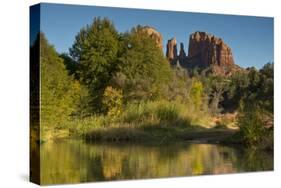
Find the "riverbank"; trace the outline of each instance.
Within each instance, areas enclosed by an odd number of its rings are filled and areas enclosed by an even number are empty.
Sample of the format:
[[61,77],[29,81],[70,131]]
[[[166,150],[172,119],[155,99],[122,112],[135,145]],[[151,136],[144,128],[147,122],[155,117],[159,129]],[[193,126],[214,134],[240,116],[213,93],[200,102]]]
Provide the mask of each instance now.
[[163,143],[179,141],[185,141],[205,143],[219,143],[225,141],[234,135],[239,131],[235,130],[226,128],[212,128],[190,127],[187,128],[175,127],[155,126],[153,127],[148,127],[134,128],[130,127],[110,128],[106,128],[93,130],[85,135],[85,139],[89,142],[150,142]]
[[[43,130],[40,139],[36,139],[35,134],[31,134],[31,140],[38,143],[42,144],[48,142],[58,141],[62,139],[74,139],[72,138],[85,140],[88,143],[109,143],[118,144],[133,143],[156,144],[164,144],[184,142],[195,143],[208,143],[212,144],[235,145],[242,145],[260,150],[264,150],[273,151],[273,140],[270,136],[266,138],[264,142],[256,145],[247,146],[246,142],[244,141],[240,131],[237,129],[221,126],[216,126],[209,128],[198,126],[190,126],[186,127],[174,126],[141,126],[137,127],[126,125],[121,125],[113,127],[88,129],[82,134],[80,129],[65,129],[65,128],[53,130]],[[33,130],[32,133],[36,133]]]

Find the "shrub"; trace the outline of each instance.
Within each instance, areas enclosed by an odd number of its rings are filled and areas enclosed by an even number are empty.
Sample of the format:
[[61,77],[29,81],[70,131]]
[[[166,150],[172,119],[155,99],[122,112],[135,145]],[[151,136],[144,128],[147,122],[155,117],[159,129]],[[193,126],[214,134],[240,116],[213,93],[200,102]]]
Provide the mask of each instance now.
[[241,105],[240,109],[240,113],[238,117],[238,125],[240,129],[243,139],[247,144],[252,145],[258,144],[262,142],[266,136],[267,132],[267,131],[264,124],[264,113],[262,109],[255,105],[252,105],[252,108],[246,107],[242,105]]
[[180,111],[179,106],[178,106],[174,103],[166,103],[168,102],[164,103],[163,102],[161,103],[157,106],[156,112],[157,116],[160,120],[171,121],[173,121],[177,119],[179,116]]
[[190,97],[191,101],[194,105],[197,111],[198,110],[201,108],[203,99],[203,86],[201,82],[197,80],[194,80],[192,84],[191,90],[190,93]]
[[121,90],[115,89],[113,87],[109,86],[105,89],[103,96],[102,103],[108,116],[112,117],[116,117],[116,116],[120,115],[122,107],[122,101],[123,97],[122,92]]
[[188,108],[183,104],[176,102],[165,101],[159,100],[161,101],[147,101],[145,102],[143,101],[139,103],[132,103],[127,105],[125,109],[126,109],[122,114],[122,120],[124,123],[128,123],[138,125],[140,126],[153,125],[183,126],[184,126],[190,125],[191,120],[188,111],[187,113]]

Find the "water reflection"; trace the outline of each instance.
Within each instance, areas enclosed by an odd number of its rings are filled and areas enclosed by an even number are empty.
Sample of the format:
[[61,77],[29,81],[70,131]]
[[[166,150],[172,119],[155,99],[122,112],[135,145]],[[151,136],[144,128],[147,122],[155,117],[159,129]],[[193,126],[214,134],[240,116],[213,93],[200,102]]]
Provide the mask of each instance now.
[[208,174],[215,174],[254,171],[269,170],[273,170],[273,158],[272,154],[263,152],[257,152],[245,149],[209,144],[199,144],[179,143],[168,145],[160,145],[120,144],[87,144],[80,140],[66,140],[57,142],[43,144],[41,148],[41,184],[55,184],[110,180],[127,179],[154,178],[164,177],[197,175]]

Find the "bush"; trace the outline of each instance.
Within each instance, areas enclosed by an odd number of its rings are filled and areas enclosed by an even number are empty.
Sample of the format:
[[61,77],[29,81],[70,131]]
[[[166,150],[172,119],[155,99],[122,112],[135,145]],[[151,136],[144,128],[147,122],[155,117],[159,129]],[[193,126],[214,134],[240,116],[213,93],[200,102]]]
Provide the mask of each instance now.
[[161,100],[159,101],[149,101],[145,102],[143,101],[139,103],[132,103],[127,105],[125,109],[126,109],[122,114],[122,119],[123,123],[127,123],[136,125],[141,126],[153,125],[170,126],[190,126],[191,119],[188,112],[187,113],[188,108],[183,104],[177,102],[173,102]]
[[266,130],[264,123],[264,113],[262,109],[255,105],[252,105],[252,108],[246,107],[242,105],[242,107],[240,107],[240,113],[238,117],[238,125],[240,129],[242,135],[242,139],[248,144],[252,146],[263,142],[263,141],[266,137],[268,130]]
[[108,116],[112,117],[116,117],[116,116],[120,115],[122,107],[122,97],[123,99],[122,91],[114,88],[110,86],[107,86],[105,90],[103,96],[102,103]]
[[179,112],[180,110],[178,105],[177,107],[175,103],[169,103],[171,104],[167,103],[166,104],[164,103],[160,103],[159,107],[158,105],[156,111],[157,117],[161,120],[169,121],[173,121],[177,119],[178,117],[179,119]]
[[203,86],[201,82],[197,80],[194,80],[192,84],[191,90],[190,93],[190,97],[191,101],[194,105],[196,109],[196,110],[200,110],[201,106],[202,106],[203,96]]

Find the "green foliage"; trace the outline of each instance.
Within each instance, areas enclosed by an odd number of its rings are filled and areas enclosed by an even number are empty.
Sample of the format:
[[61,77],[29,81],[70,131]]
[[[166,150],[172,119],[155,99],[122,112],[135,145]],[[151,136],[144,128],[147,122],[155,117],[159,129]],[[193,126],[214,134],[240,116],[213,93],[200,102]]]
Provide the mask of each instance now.
[[40,46],[41,54],[40,58],[41,72],[40,71],[41,77],[41,121],[44,126],[51,127],[56,127],[61,126],[63,122],[68,120],[71,114],[75,111],[79,101],[80,93],[81,88],[79,83],[71,78],[68,74],[62,59],[58,55],[55,50],[54,47],[49,44],[44,35],[45,34],[40,33]]
[[250,82],[247,72],[237,72],[235,73],[229,77],[227,87],[224,92],[223,95],[223,99],[221,102],[221,106],[222,106],[224,111],[228,111],[232,112],[237,110],[238,109],[240,100],[243,98],[248,90],[248,89]]
[[162,50],[157,46],[152,38],[145,32],[144,32],[142,26],[137,27],[132,29],[130,33],[124,34],[123,44],[124,50],[122,57],[122,65],[121,70],[129,79],[148,78],[155,82],[167,81],[169,78],[169,65],[166,59],[163,55]]
[[[84,85],[80,83],[79,93],[79,96],[77,96],[77,104],[76,109],[72,114],[73,117],[76,118],[80,118],[89,116],[93,113],[91,111],[92,109],[90,105],[92,100],[91,101],[91,96],[90,96],[88,88]],[[77,83],[79,83],[76,79],[75,81]]]
[[262,69],[258,70],[254,68],[250,68],[243,72],[238,72],[233,75],[229,78],[230,82],[227,89],[224,94],[224,99],[222,102],[222,106],[226,109],[235,110],[239,108],[239,103],[241,100],[246,101],[250,103],[257,103],[261,108],[265,108],[268,111],[273,112],[273,64],[267,63]]
[[106,111],[108,116],[112,117],[116,117],[116,116],[120,115],[122,107],[122,97],[123,99],[122,91],[120,90],[114,89],[113,87],[109,86],[105,89],[103,96],[102,103]]
[[180,111],[179,107],[174,104],[173,103],[169,105],[163,104],[160,103],[160,104],[157,109],[156,112],[158,118],[162,120],[169,121],[167,120],[171,121],[175,121],[178,117],[179,119],[179,115]]
[[247,106],[246,105],[242,103],[240,108],[240,112],[238,120],[238,125],[240,129],[243,139],[246,143],[253,146],[262,142],[267,133],[264,122],[264,113],[262,109],[258,106],[252,104],[251,107]]
[[259,71],[260,73],[260,87],[257,98],[259,98],[260,104],[265,109],[269,112],[273,113],[274,103],[274,68],[272,63],[268,63]]
[[[251,68],[238,79],[237,77],[233,77],[232,81],[237,81],[232,83],[235,87],[237,89],[232,96],[232,101],[234,98],[236,102],[240,102],[239,114],[238,119],[238,125],[244,142],[252,146],[258,145],[263,148],[273,148],[273,64],[267,64],[259,71],[254,68]],[[242,82],[236,82],[242,80]]]
[[78,74],[80,69],[80,64],[70,57],[68,54],[64,53],[59,56],[63,59],[63,61],[65,66],[67,70],[69,75],[73,76],[76,80],[79,80],[80,79]]
[[217,114],[221,112],[222,111],[221,102],[224,101],[224,95],[228,90],[229,92],[229,87],[231,80],[230,80],[227,78],[220,76],[216,76],[210,75],[208,76],[203,78],[204,92],[208,97],[208,105],[212,114]]
[[184,69],[180,68],[177,68],[172,71],[172,76],[167,86],[168,86],[166,91],[165,92],[165,98],[170,101],[173,100],[175,100],[185,103],[189,102],[189,95],[192,85],[192,80],[189,76],[188,72]]
[[175,126],[179,124],[177,123],[182,123],[179,121],[185,119],[186,123],[188,126],[190,122],[189,117],[185,116],[183,109],[183,105],[179,105],[181,104],[175,102],[161,101],[149,101],[147,102],[142,102],[135,104],[128,104],[125,109],[124,113],[122,114],[123,118],[123,121],[129,123],[133,123],[145,125],[168,125]]
[[192,84],[192,86],[190,92],[190,98],[192,103],[194,103],[196,109],[200,109],[202,105],[203,97],[203,87],[202,83],[198,80],[194,80]]
[[119,44],[119,35],[114,26],[112,22],[107,19],[95,18],[92,24],[85,27],[78,33],[76,37],[73,45],[70,50],[70,54],[74,60],[78,62],[80,66],[78,73],[81,82],[87,86],[89,90],[92,100],[91,102],[93,110],[97,110],[101,108],[100,103],[103,92],[113,74],[117,68]]
[[145,32],[143,31],[143,27],[139,26],[132,29],[131,32],[125,33],[122,38],[122,47],[123,51],[120,59],[121,63],[120,69],[120,73],[116,75],[118,80],[118,76],[122,74],[125,80],[125,86],[128,100],[143,99],[151,99],[161,97],[164,87],[167,83],[171,75],[171,71],[169,63],[163,55],[162,49],[161,49],[156,45],[154,40]]

